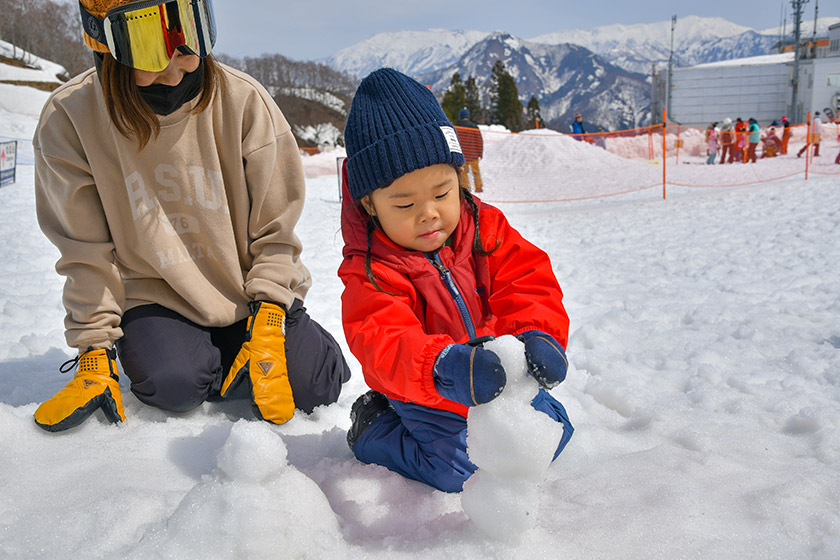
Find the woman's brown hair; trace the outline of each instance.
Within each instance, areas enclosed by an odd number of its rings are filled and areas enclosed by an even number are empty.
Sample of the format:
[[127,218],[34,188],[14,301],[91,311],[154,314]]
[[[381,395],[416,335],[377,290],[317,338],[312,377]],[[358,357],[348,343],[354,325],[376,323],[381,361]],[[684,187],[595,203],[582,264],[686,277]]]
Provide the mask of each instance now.
[[[142,150],[149,141],[160,133],[160,124],[157,116],[148,104],[144,101],[136,84],[133,69],[116,61],[112,56],[106,54],[102,59],[101,67],[99,71],[108,113],[117,130],[126,137],[134,137]],[[203,73],[201,91],[197,106],[193,109],[193,113],[199,113],[208,107],[215,92],[224,88],[223,76],[218,65],[210,55],[203,59]]]

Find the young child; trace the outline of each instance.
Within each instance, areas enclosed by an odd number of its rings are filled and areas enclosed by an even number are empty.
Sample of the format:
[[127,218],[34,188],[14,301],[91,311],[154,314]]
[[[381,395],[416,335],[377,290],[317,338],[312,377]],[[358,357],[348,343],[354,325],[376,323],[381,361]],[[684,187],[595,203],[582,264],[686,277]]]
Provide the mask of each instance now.
[[[473,197],[459,182],[459,170],[465,161],[454,129],[431,92],[416,81],[390,68],[374,71],[361,82],[352,103],[345,130],[347,157],[343,178],[342,230],[345,242],[344,260],[338,272],[346,287],[342,297],[344,331],[350,348],[361,364],[367,384],[372,388],[353,404],[347,442],[360,461],[382,465],[402,475],[448,492],[459,492],[476,467],[469,462],[466,450],[467,408],[493,400],[504,388],[507,376],[497,356],[481,345],[492,337],[510,334],[522,339],[530,374],[543,386],[551,389],[565,379],[567,364],[565,353],[569,322],[548,256],[513,229],[499,210]],[[531,404],[566,426],[554,458],[562,451],[573,430],[563,406],[543,389]]]
[[[835,164],[840,164],[840,154],[839,152],[835,160]],[[840,134],[838,134],[838,143],[840,143]]]
[[706,164],[710,165],[714,164],[718,148],[717,127],[717,123],[711,123],[706,130],[707,154],[707,159]]

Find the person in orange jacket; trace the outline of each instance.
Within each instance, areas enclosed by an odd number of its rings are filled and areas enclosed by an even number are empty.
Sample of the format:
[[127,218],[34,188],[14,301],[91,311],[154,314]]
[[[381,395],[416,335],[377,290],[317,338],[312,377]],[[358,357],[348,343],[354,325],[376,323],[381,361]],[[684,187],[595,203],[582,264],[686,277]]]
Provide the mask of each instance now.
[[783,131],[781,141],[781,147],[780,152],[782,155],[786,155],[788,151],[788,145],[789,141],[792,136],[792,132],[789,121],[785,115],[782,118]]
[[735,136],[734,155],[733,160],[739,162],[744,163],[746,160],[747,128],[747,124],[743,122],[740,117],[736,119],[734,127]]
[[384,68],[371,73],[360,83],[350,108],[345,131],[347,158],[343,175],[342,232],[345,242],[339,275],[343,282],[342,317],[347,343],[361,365],[369,390],[352,404],[348,444],[359,461],[382,466],[446,492],[459,492],[476,468],[467,457],[466,442],[468,409],[493,400],[505,387],[507,375],[497,355],[481,345],[490,338],[509,334],[522,340],[529,374],[543,387],[530,405],[564,425],[564,434],[555,451],[557,457],[574,431],[563,406],[547,391],[565,379],[569,319],[562,302],[563,294],[546,253],[524,239],[508,222],[502,212],[473,196],[459,181],[459,169],[465,160],[454,129],[432,93],[421,84],[394,69]]

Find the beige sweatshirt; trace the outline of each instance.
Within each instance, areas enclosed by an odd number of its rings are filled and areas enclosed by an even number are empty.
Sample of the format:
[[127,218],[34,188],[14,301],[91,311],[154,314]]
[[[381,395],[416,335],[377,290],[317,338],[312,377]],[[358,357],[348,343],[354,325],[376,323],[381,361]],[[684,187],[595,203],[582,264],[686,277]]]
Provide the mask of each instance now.
[[45,105],[33,141],[35,156],[35,185],[38,220],[43,231],[61,253],[55,269],[66,278],[63,295],[67,344],[78,349],[109,347],[123,335],[119,325],[124,310],[156,302],[203,326],[226,326],[248,316],[248,301],[266,299],[289,305],[296,298],[303,299],[312,279],[300,259],[302,246],[294,231],[304,205],[304,178],[297,146],[286,120],[265,89],[249,76],[220,64],[226,81],[226,96],[216,95],[207,110],[192,115],[197,99],[161,119],[161,133],[139,152],[137,142],[120,134],[110,120],[96,71],[84,72],[54,92]]

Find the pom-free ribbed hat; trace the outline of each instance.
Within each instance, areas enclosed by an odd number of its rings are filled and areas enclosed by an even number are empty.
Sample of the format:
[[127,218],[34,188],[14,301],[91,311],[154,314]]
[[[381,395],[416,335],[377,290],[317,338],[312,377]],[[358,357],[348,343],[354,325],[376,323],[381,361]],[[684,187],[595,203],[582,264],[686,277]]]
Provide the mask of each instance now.
[[363,79],[355,93],[345,127],[344,136],[347,155],[348,187],[353,200],[357,200],[379,188],[385,187],[403,175],[436,164],[463,165],[465,160],[455,130],[430,90],[411,78],[391,68],[383,68],[373,72]]

